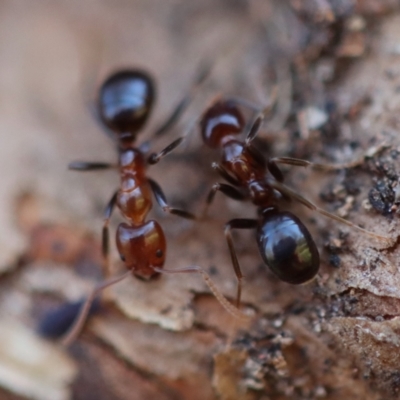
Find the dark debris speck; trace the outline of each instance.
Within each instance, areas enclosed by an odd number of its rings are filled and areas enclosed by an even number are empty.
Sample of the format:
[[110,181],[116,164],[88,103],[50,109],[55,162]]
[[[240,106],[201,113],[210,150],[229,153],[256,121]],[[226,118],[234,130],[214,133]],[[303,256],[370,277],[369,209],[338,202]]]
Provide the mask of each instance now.
[[335,268],[339,268],[340,266],[341,260],[339,255],[337,254],[331,254],[329,257],[329,264]]
[[358,180],[354,177],[353,176],[349,176],[343,181],[343,185],[348,195],[358,195],[360,192],[360,184]]
[[369,191],[368,198],[370,203],[375,210],[384,215],[390,214],[392,206],[395,200],[393,191],[387,182],[381,180]]

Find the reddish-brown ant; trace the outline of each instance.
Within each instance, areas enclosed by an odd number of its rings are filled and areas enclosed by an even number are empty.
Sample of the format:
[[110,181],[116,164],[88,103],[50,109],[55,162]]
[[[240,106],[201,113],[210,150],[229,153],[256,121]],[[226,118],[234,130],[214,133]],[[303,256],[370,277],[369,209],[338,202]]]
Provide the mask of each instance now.
[[237,306],[240,306],[242,273],[233,242],[231,231],[235,229],[256,229],[257,243],[263,261],[280,280],[293,284],[302,284],[315,277],[319,269],[319,253],[312,237],[305,225],[292,213],[280,210],[279,203],[285,198],[294,199],[310,209],[349,226],[380,240],[390,241],[389,238],[368,231],[346,220],[321,209],[283,184],[284,177],[278,165],[283,164],[329,170],[357,166],[361,161],[338,166],[318,164],[296,158],[284,157],[271,158],[267,161],[252,144],[269,109],[267,108],[258,113],[247,134],[245,141],[238,140],[236,136],[245,130],[245,120],[237,105],[241,104],[254,109],[250,103],[237,99],[218,99],[204,113],[200,122],[201,135],[205,144],[212,148],[220,148],[222,154],[220,164],[214,163],[213,168],[230,184],[222,183],[214,184],[208,196],[206,208],[210,205],[218,191],[235,200],[250,200],[258,209],[258,219],[233,219],[225,224],[225,234],[234,270],[238,281],[237,298]]
[[[116,243],[120,257],[128,271],[122,275],[104,282],[95,288],[85,302],[74,324],[64,337],[63,344],[69,344],[74,340],[81,330],[95,296],[104,289],[132,275],[148,281],[161,273],[186,273],[197,272],[201,274],[210,289],[223,306],[231,313],[238,315],[238,311],[219,293],[204,270],[197,266],[193,266],[175,270],[167,270],[163,268],[166,255],[166,240],[161,226],[154,220],[145,221],[152,206],[152,194],[164,211],[189,219],[196,218],[192,214],[169,206],[161,188],[157,183],[146,175],[146,164],[156,164],[165,156],[177,148],[184,138],[178,138],[160,152],[151,154],[147,159],[143,147],[135,147],[136,135],[141,132],[151,112],[155,97],[154,82],[146,72],[138,70],[124,70],[111,75],[103,84],[100,89],[97,107],[98,115],[102,123],[110,132],[118,146],[119,160],[118,164],[121,178],[120,188],[115,192],[105,210],[102,239],[103,251],[108,272],[109,244],[109,220],[116,205],[128,222],[119,224],[116,235]],[[193,90],[186,95],[163,125],[154,134],[159,136],[173,126],[189,103]],[[69,165],[69,169],[85,171],[111,168],[115,165],[104,163],[74,162]],[[205,68],[195,82],[194,88],[204,80],[207,74]]]

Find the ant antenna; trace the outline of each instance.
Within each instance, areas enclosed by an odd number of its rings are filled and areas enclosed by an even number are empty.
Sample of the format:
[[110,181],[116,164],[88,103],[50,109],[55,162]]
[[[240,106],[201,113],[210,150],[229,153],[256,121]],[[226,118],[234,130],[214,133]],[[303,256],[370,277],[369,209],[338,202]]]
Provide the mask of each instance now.
[[184,268],[171,270],[171,269],[154,268],[157,272],[165,274],[188,273],[198,273],[200,274],[212,293],[224,309],[230,314],[234,317],[243,320],[247,320],[251,318],[242,312],[236,307],[229,302],[225,297],[218,289],[208,273],[204,269],[199,266],[190,266]]
[[350,221],[340,217],[325,210],[317,206],[296,192],[285,185],[279,182],[271,180],[268,180],[268,184],[283,194],[287,196],[296,200],[311,210],[350,227],[378,240],[386,242],[389,245],[393,243],[393,239],[389,237],[377,234],[373,232],[367,230],[357,225]]
[[71,327],[66,333],[61,340],[61,344],[64,346],[68,346],[76,340],[82,330],[87,318],[92,304],[97,295],[98,295],[105,289],[111,286],[120,282],[132,274],[130,270],[119,276],[115,277],[105,281],[96,286],[92,291],[83,304],[75,321]]

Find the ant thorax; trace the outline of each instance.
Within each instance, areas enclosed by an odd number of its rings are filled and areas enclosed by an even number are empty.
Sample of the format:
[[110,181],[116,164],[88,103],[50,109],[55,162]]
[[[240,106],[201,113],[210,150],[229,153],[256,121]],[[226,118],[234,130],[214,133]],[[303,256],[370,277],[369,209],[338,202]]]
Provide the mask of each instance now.
[[117,206],[125,217],[134,225],[138,225],[143,224],[148,214],[152,207],[152,194],[151,189],[145,174],[146,162],[142,153],[136,147],[120,151],[119,159],[120,167],[121,183],[117,198]]

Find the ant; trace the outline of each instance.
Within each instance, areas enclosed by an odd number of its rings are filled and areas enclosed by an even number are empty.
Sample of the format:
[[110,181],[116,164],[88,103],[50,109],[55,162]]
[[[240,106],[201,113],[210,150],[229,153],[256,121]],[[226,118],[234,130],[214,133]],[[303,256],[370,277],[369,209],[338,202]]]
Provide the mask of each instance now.
[[[230,198],[241,201],[249,200],[258,208],[258,219],[239,218],[228,221],[225,225],[224,233],[228,246],[233,267],[238,281],[236,301],[236,307],[240,306],[243,277],[232,237],[232,229],[255,229],[258,247],[263,261],[280,280],[292,284],[303,284],[313,279],[318,273],[320,261],[317,247],[309,231],[299,218],[292,213],[280,210],[279,203],[283,200],[295,200],[312,210],[332,219],[347,225],[375,238],[389,242],[389,238],[368,231],[340,217],[321,209],[283,183],[284,177],[278,165],[283,164],[292,166],[311,167],[321,170],[332,170],[353,167],[360,164],[365,159],[338,166],[313,163],[305,160],[288,157],[275,157],[267,160],[252,144],[266,116],[271,111],[272,105],[261,110],[243,99],[223,99],[219,98],[205,111],[200,120],[200,129],[203,142],[210,148],[219,148],[222,154],[220,163],[212,163],[213,168],[229,183],[215,183],[208,195],[204,212],[204,217],[218,190]],[[238,140],[236,136],[244,132],[246,125],[238,104],[257,111],[256,116],[249,128],[244,141]],[[384,147],[380,146],[375,153]]]
[[[116,244],[120,257],[128,271],[122,275],[105,281],[94,288],[84,303],[74,323],[62,340],[64,345],[68,345],[78,336],[89,313],[95,297],[106,288],[119,282],[132,275],[142,280],[151,280],[163,273],[200,273],[211,291],[226,310],[235,315],[239,314],[238,310],[226,300],[216,288],[208,274],[201,267],[195,266],[172,270],[164,269],[167,248],[165,235],[159,223],[154,220],[145,221],[152,206],[152,194],[158,204],[165,212],[189,219],[196,219],[194,215],[186,211],[170,207],[160,186],[146,175],[146,167],[157,163],[181,144],[185,136],[177,139],[158,153],[152,153],[146,159],[147,141],[139,147],[135,145],[136,137],[142,130],[151,113],[155,98],[155,87],[152,79],[145,71],[132,69],[119,71],[111,75],[100,87],[97,105],[97,113],[102,124],[117,143],[119,159],[118,164],[121,180],[119,189],[114,193],[105,209],[102,233],[102,248],[107,274],[109,269],[109,222],[115,205],[128,222],[122,223],[118,226],[116,234]],[[204,81],[208,74],[208,68],[203,68],[187,95],[183,98],[169,117],[156,131],[154,136],[159,136],[171,128],[177,121],[190,102],[196,88]],[[95,162],[74,162],[69,164],[69,169],[81,171],[103,170],[116,167],[112,164]]]

